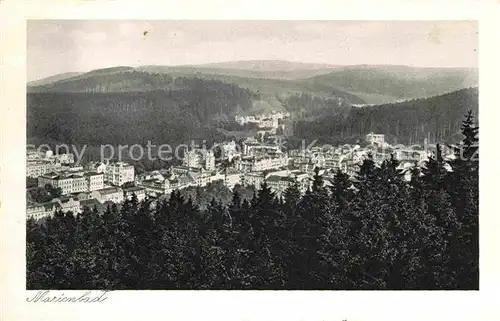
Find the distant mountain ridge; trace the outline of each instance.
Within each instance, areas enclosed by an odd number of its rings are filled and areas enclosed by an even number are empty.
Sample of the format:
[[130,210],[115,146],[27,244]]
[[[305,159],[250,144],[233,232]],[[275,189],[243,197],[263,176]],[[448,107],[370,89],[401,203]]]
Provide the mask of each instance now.
[[270,71],[282,71],[305,70],[330,69],[339,67],[338,65],[311,63],[296,62],[279,60],[247,60],[245,61],[233,61],[210,63],[198,65],[185,65],[179,67],[187,67],[210,68],[233,69],[253,70]]
[[[429,97],[465,88],[477,86],[478,82],[478,74],[477,69],[469,68],[421,68],[406,66],[364,66],[351,66],[339,68],[329,73],[308,78],[307,81],[313,84],[321,84],[327,86],[331,86],[358,96],[366,101],[375,100],[371,103],[383,103],[405,99],[422,98]],[[382,97],[381,101],[376,101],[375,96]]]
[[112,69],[94,71],[40,86],[29,86],[27,91],[31,93],[42,92],[64,92],[68,93],[89,92],[111,93],[116,92],[142,92],[156,90],[174,90],[178,89],[173,83],[173,78],[197,78],[207,80],[216,80],[250,90],[257,93],[268,103],[276,109],[281,109],[280,98],[284,98],[291,94],[304,92],[328,98],[340,98],[353,103],[366,103],[356,96],[331,87],[319,84],[313,85],[299,81],[278,79],[255,78],[221,74],[203,73],[197,71],[177,67],[173,68],[169,67],[155,66],[154,69],[143,70],[123,67]]
[[[354,104],[379,104],[409,99],[429,97],[464,88],[478,86],[478,70],[473,68],[435,68],[389,65],[364,65],[344,66],[304,63],[275,60],[253,60],[249,61],[222,62],[199,65],[167,66],[141,66],[137,67],[121,66],[95,70],[85,73],[55,75],[35,82],[28,83],[28,92],[49,92],[82,92],[82,83],[88,82],[94,85],[108,76],[125,74],[137,71],[153,74],[167,74],[173,77],[185,77],[218,80],[256,91],[264,95],[273,104],[280,105],[275,101],[277,96],[282,98],[294,93],[303,92],[324,97],[340,97]],[[128,83],[133,82],[137,85],[120,88],[120,84],[101,83],[105,87],[116,87],[115,91],[122,92],[151,90],[152,84],[146,79],[119,80]],[[112,81],[117,81],[120,76]]]
[[48,84],[62,80],[67,79],[83,74],[83,72],[68,72],[66,73],[58,74],[43,78],[37,80],[31,81],[27,84],[29,87],[45,85]]

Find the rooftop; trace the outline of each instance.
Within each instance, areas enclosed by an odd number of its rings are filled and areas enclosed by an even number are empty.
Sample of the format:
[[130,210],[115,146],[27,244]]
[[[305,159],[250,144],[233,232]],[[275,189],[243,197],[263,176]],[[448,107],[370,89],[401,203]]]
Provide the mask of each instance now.
[[114,193],[121,192],[121,188],[117,187],[107,187],[109,188],[105,188],[97,191],[101,194],[109,194]]
[[134,187],[124,188],[123,191],[126,192],[130,192],[145,191],[145,189],[141,187],[135,186]]
[[88,200],[84,200],[80,201],[80,206],[82,207],[86,207],[93,208],[95,206],[101,206],[101,203],[96,199],[86,199]]
[[88,172],[84,173],[84,176],[92,176],[103,175],[103,173],[99,173],[91,171],[92,172]]

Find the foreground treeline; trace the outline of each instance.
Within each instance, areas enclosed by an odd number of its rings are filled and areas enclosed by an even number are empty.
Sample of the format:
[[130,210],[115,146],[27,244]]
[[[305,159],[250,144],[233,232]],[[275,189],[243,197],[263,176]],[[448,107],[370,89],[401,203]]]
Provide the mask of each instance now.
[[135,199],[125,202],[119,212],[114,206],[101,215],[89,210],[77,216],[59,213],[42,224],[29,220],[27,224],[27,289],[364,289],[478,289],[478,195],[477,129],[469,116],[463,125],[464,141],[456,151],[458,158],[450,163],[453,171],[447,171],[440,153],[428,159],[423,169],[413,168],[411,182],[404,181],[402,172],[396,169],[398,162],[394,158],[377,167],[369,157],[364,161],[354,182],[341,172],[336,175],[332,187],[325,187],[322,177],[316,173],[312,189],[302,197],[296,187],[289,188],[282,198],[276,198],[265,183],[250,202],[242,201],[236,192],[229,207],[213,202],[203,212],[175,191],[169,199],[152,210],[147,201],[140,203]]

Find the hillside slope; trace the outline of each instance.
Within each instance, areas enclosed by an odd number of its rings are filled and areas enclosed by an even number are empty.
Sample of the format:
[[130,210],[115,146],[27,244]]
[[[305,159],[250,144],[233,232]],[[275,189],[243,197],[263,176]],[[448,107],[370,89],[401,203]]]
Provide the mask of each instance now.
[[280,101],[290,95],[303,92],[327,98],[340,98],[352,104],[361,104],[366,102],[354,95],[328,86],[293,80],[241,77],[228,74],[210,74],[208,69],[201,73],[199,69],[188,67],[170,67],[155,66],[135,69],[124,67],[94,71],[40,86],[28,86],[28,92],[66,92],[70,93],[83,92],[99,92],[103,93],[120,92],[144,92],[154,90],[176,90],[180,88],[173,81],[177,78],[197,78],[205,80],[215,80],[248,89],[259,94],[261,98],[272,108],[278,109],[282,108]]
[[66,72],[68,73],[64,73],[55,75],[40,79],[29,82],[27,83],[28,87],[39,86],[45,85],[59,81],[75,77],[81,74],[84,74],[81,72]]
[[311,122],[300,121],[296,124],[295,133],[299,137],[311,140],[317,139],[329,142],[339,140],[363,140],[366,134],[373,132],[385,134],[389,142],[412,143],[423,143],[424,138],[428,138],[430,142],[447,142],[454,141],[459,136],[461,121],[468,110],[472,110],[476,116],[478,112],[478,88],[469,88],[441,95],[423,99],[418,99],[397,103],[360,108],[352,107],[348,115],[331,115]]
[[27,138],[36,138],[43,141],[53,141],[70,144],[74,143],[95,145],[106,144],[122,144],[145,143],[148,139],[155,142],[175,144],[195,139],[210,139],[213,131],[211,124],[213,118],[230,115],[237,109],[244,111],[252,108],[253,101],[259,100],[259,96],[245,89],[218,81],[183,78],[177,78],[170,83],[171,90],[154,90],[139,92],[108,92],[104,91],[80,92],[49,92],[27,93]]
[[86,73],[60,79],[55,76],[27,86],[29,92],[122,92],[158,90],[168,90],[171,82],[169,79],[178,77],[197,78],[208,80],[217,80],[242,87],[259,93],[264,101],[272,108],[281,108],[281,101],[292,95],[305,93],[324,98],[340,98],[351,104],[380,104],[409,99],[428,97],[478,85],[477,69],[455,68],[420,68],[404,66],[386,66],[364,65],[341,67],[333,65],[307,64],[282,61],[238,61],[232,62],[186,66],[166,66],[116,67],[96,70]]
[[401,99],[424,98],[478,85],[478,77],[477,70],[464,68],[417,68],[405,66],[354,66],[349,67],[338,68],[327,74],[320,75],[309,78],[305,80],[315,85],[319,84],[334,87],[360,97],[370,103],[379,103],[395,101]]

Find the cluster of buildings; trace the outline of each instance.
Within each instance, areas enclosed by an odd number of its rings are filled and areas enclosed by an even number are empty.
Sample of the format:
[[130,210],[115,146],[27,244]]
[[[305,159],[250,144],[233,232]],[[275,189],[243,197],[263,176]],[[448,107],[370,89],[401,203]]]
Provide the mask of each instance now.
[[39,219],[52,215],[57,209],[66,212],[80,213],[85,206],[91,207],[109,202],[120,203],[135,193],[140,201],[146,197],[145,189],[134,186],[135,177],[133,166],[123,162],[107,163],[96,163],[92,162],[83,167],[75,163],[73,154],[54,155],[52,151],[41,152],[33,149],[27,149],[26,175],[31,178],[36,178],[38,187],[43,189],[49,185],[55,189],[60,189],[62,196],[45,203],[28,202],[27,207],[27,216]]
[[231,189],[237,185],[259,187],[265,182],[277,196],[281,196],[289,187],[295,185],[303,194],[312,186],[314,170],[319,168],[326,184],[331,184],[336,170],[341,170],[352,176],[357,173],[364,158],[371,154],[375,162],[379,164],[393,155],[400,161],[400,168],[405,169],[417,164],[422,164],[435,149],[435,145],[430,145],[425,142],[423,147],[418,145],[409,146],[388,144],[382,134],[369,133],[366,137],[366,144],[347,144],[334,147],[312,147],[306,150],[282,150],[280,143],[270,136],[264,141],[249,137],[238,145],[235,141],[223,142],[216,145],[220,152],[216,160],[213,150],[195,149],[186,152],[181,165],[135,175],[134,166],[123,162],[92,162],[83,167],[75,165],[72,156],[60,156],[49,153],[40,154],[28,153],[27,175],[38,179],[38,186],[43,187],[48,184],[62,190],[62,196],[44,204],[28,204],[27,215],[38,219],[52,215],[57,210],[79,212],[85,207],[114,203],[121,203],[135,195],[140,202],[146,198],[154,200],[170,195],[172,191],[192,187],[203,187],[218,180]]
[[55,154],[50,150],[44,152],[33,148],[28,148],[26,154],[26,173],[27,177],[35,178],[39,176],[74,164],[74,155],[69,153],[63,154]]
[[241,115],[235,115],[235,121],[242,126],[246,124],[255,124],[258,128],[267,129],[272,133],[276,133],[277,129],[281,127],[283,131],[285,128],[283,121],[291,116],[288,112],[278,111],[273,111],[270,113],[266,113],[254,115],[245,116]]
[[400,168],[405,169],[411,167],[416,163],[421,164],[429,157],[429,150],[416,145],[409,147],[402,145],[391,146],[385,142],[385,138],[383,134],[375,134],[371,133],[366,136],[367,145],[363,147],[358,144],[346,144],[334,147],[328,145],[328,148],[320,147],[313,147],[308,150],[295,151],[294,156],[294,165],[305,172],[309,172],[313,170],[317,167],[325,169],[340,170],[352,176],[358,172],[360,165],[364,159],[371,155],[375,163],[379,165],[384,161],[390,159],[392,154],[400,163]]

